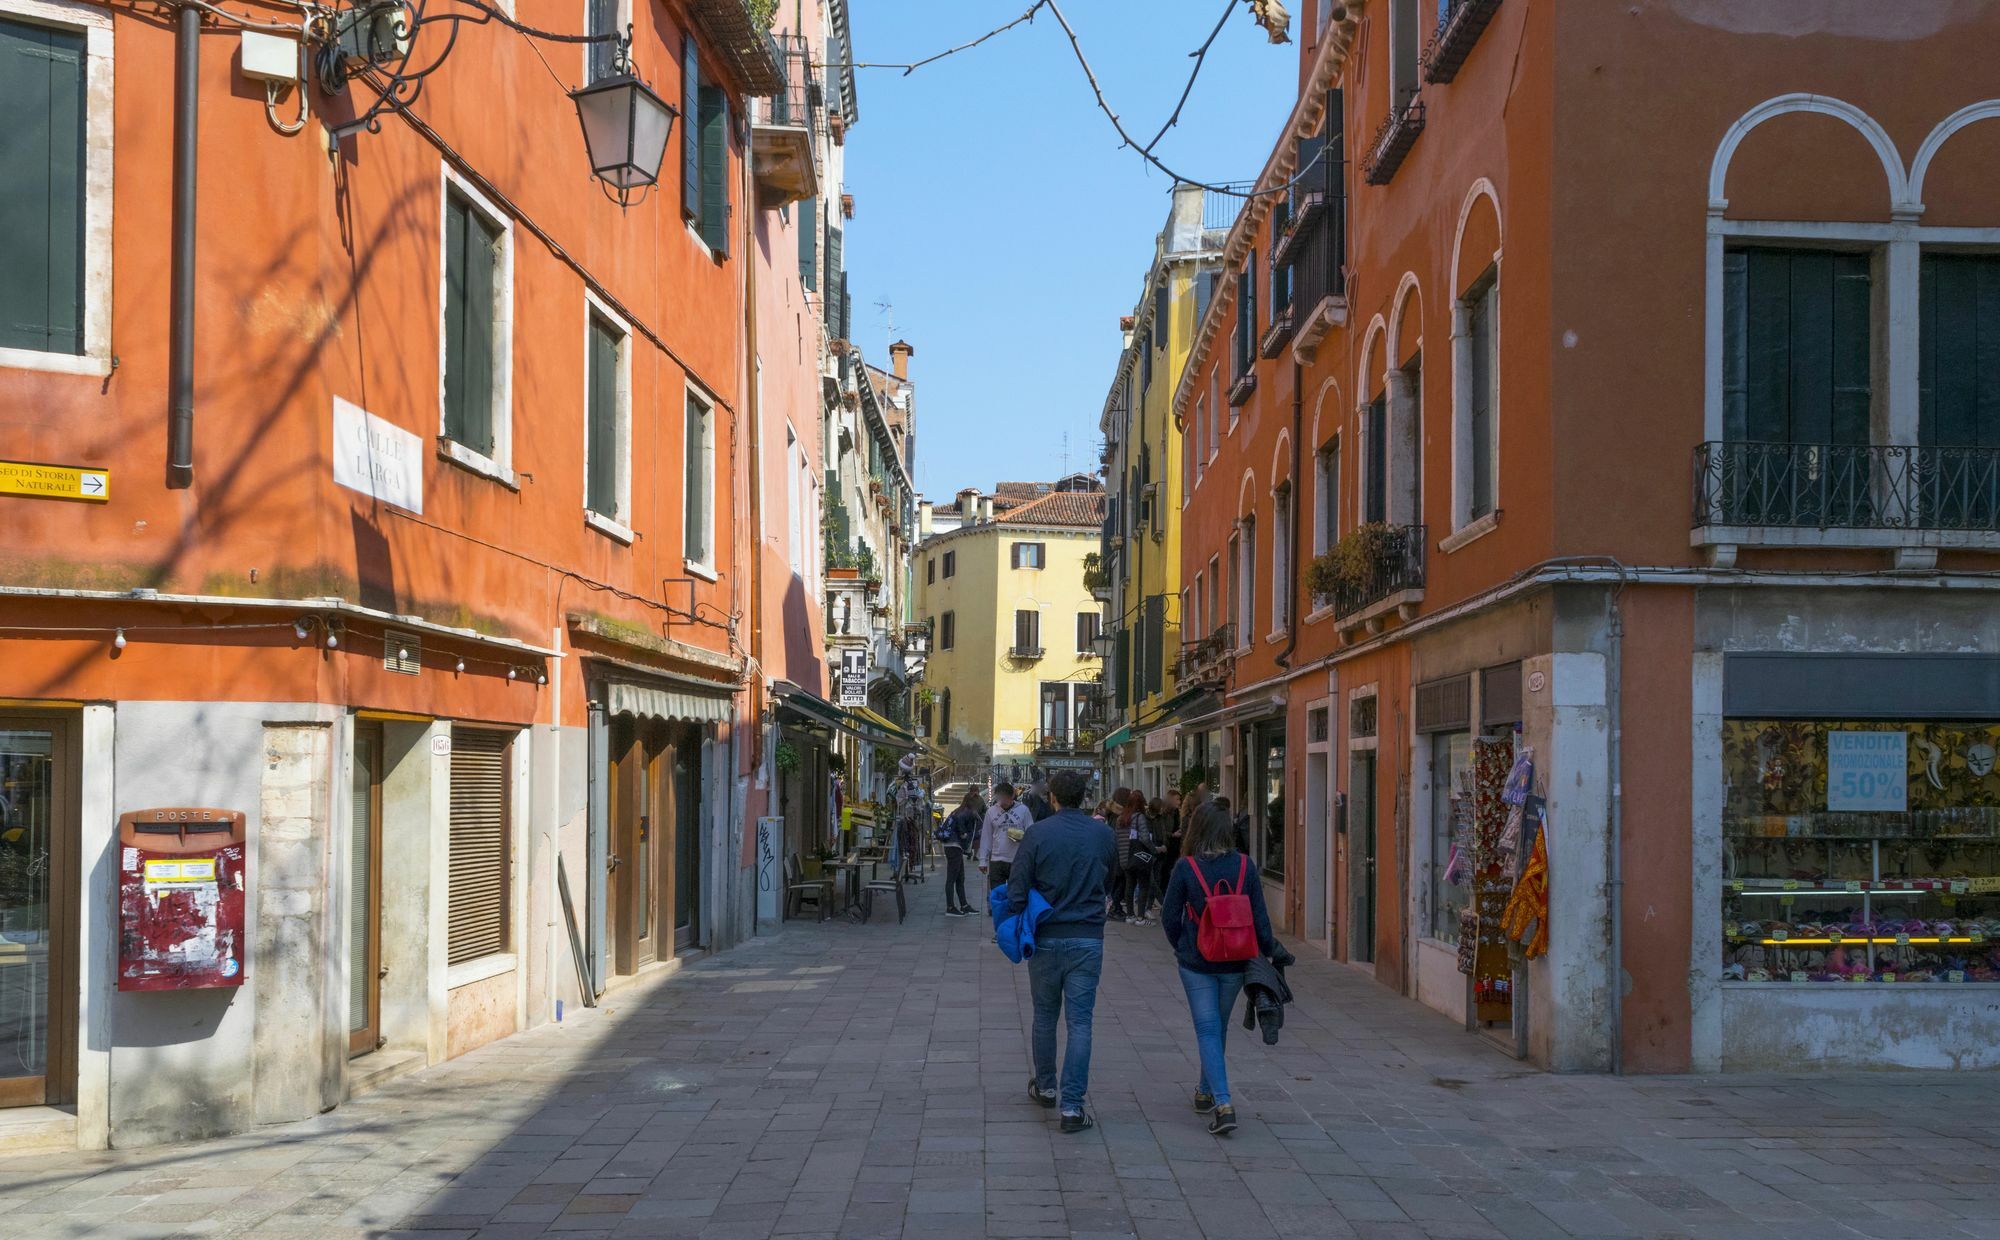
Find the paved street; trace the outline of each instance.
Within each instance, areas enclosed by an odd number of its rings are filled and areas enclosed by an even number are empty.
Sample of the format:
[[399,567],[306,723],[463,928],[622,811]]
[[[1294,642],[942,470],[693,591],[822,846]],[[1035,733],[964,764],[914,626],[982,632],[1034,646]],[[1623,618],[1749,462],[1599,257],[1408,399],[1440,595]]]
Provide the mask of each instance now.
[[1693,1079],[1552,1077],[1534,1072],[1343,967],[1314,963],[1294,971],[1300,1000],[1276,1049],[1233,1036],[1233,1080],[1243,1124],[1233,1139],[1210,1138],[1188,1106],[1193,1046],[1171,959],[1156,928],[1113,927],[1097,1020],[1092,1093],[1099,1129],[1067,1138],[1027,1097],[1026,978],[988,945],[983,922],[941,917],[942,887],[918,886],[908,923],[806,925],[614,996],[603,1011],[510,1040],[401,1081],[313,1122],[195,1146],[0,1162],[0,1233],[13,1237],[313,1236],[529,1237],[546,1234],[727,1238],[956,1236],[1105,1238],[1699,1236],[1715,1238],[2000,1236],[2000,1079],[1930,1075]]

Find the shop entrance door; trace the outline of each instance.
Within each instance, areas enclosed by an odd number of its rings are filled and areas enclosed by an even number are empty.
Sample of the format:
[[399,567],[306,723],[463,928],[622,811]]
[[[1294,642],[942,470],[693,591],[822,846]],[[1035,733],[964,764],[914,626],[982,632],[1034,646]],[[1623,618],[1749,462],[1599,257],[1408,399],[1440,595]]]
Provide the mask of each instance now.
[[380,877],[383,753],[383,732],[380,723],[355,722],[353,748],[348,879],[349,981],[349,1057],[376,1051],[380,1043]]
[[1350,905],[1348,944],[1348,960],[1358,963],[1373,963],[1375,952],[1376,831],[1376,753],[1371,750],[1355,752],[1352,763],[1349,815],[1350,856]]
[[61,1104],[73,1101],[76,992],[75,961],[77,863],[76,770],[73,724],[67,719],[0,715],[0,1107]]
[[666,726],[658,721],[620,715],[611,722],[611,739],[609,899],[615,925],[614,962],[617,973],[630,974],[659,958],[659,914],[663,852],[658,843],[658,828],[665,820]]
[[677,727],[671,749],[674,830],[672,876],[672,898],[674,945],[677,954],[700,946],[701,786],[702,735],[700,729],[689,724]]

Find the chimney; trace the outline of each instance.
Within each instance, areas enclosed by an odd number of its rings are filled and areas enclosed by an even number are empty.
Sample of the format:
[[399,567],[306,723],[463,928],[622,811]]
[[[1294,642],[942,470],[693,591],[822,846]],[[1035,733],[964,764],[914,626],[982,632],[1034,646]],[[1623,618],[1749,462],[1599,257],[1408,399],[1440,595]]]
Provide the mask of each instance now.
[[892,361],[893,372],[898,380],[908,381],[909,358],[914,354],[913,346],[901,339],[888,346]]
[[994,519],[993,501],[991,497],[980,497],[979,502],[979,524],[991,524]]
[[930,536],[933,529],[933,504],[929,501],[921,501],[918,506],[918,535],[919,541]]

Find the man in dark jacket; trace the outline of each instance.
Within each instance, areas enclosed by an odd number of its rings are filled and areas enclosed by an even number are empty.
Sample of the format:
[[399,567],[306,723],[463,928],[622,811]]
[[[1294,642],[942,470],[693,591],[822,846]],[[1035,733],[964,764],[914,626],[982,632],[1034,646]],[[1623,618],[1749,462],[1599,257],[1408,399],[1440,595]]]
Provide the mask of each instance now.
[[[1035,1075],[1029,1086],[1031,1097],[1042,1106],[1060,1105],[1062,1132],[1080,1132],[1095,1123],[1085,1110],[1094,1005],[1103,962],[1106,889],[1117,863],[1116,842],[1109,826],[1081,810],[1089,786],[1085,774],[1064,769],[1050,777],[1050,791],[1058,807],[1054,814],[1030,827],[1015,855],[1008,888],[1008,915],[1025,912],[1031,892],[1039,892],[1051,908],[1036,928],[1036,952],[1029,960],[1034,1012],[1032,1044]],[[1068,1037],[1058,1090],[1056,1063],[1056,1026],[1059,1015],[1066,1019]]]

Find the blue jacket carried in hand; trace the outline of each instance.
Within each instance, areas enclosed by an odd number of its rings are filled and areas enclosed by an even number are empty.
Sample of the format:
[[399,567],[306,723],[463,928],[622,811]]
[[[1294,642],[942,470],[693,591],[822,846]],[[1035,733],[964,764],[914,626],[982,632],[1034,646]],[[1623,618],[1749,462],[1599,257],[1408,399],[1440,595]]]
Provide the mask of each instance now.
[[996,924],[996,935],[999,946],[1010,961],[1018,964],[1034,954],[1036,926],[1051,913],[1051,904],[1037,892],[1030,892],[1027,909],[1023,913],[1009,916],[1007,912],[1008,892],[1003,886],[990,892],[989,905]]

